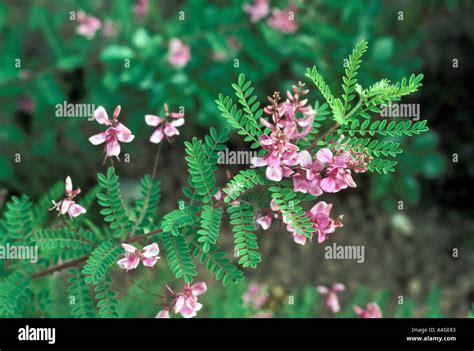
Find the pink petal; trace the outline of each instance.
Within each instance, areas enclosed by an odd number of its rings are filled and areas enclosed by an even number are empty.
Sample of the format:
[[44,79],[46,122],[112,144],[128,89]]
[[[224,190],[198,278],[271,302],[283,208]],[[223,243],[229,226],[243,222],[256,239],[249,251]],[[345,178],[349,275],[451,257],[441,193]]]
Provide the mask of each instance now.
[[253,167],[259,167],[266,166],[268,164],[266,159],[265,159],[261,157],[252,157],[251,159],[251,163]]
[[94,145],[98,145],[104,142],[105,142],[106,138],[106,133],[104,132],[97,134],[90,137],[89,139],[90,143]]
[[327,298],[326,303],[326,304],[330,311],[334,313],[338,313],[340,310],[340,306],[338,298],[336,294],[332,293],[330,293]]
[[156,144],[160,142],[161,142],[164,136],[163,129],[161,126],[160,128],[156,129],[152,135],[151,136],[149,140],[151,140],[149,141]]
[[62,214],[66,214],[70,206],[73,202],[72,201],[68,199],[64,199],[62,202],[60,213]]
[[119,123],[116,127],[117,132],[116,135],[118,140],[122,142],[128,142],[126,143],[133,141],[135,136],[134,136],[128,128],[123,125],[124,124]]
[[191,291],[194,296],[198,296],[206,292],[207,290],[207,286],[205,282],[200,282],[194,284],[190,287]]
[[140,258],[137,256],[130,256],[132,257],[127,257],[120,259],[117,263],[121,268],[127,271],[134,269],[136,269],[140,261]]
[[71,180],[70,176],[67,176],[66,180],[65,181],[65,190],[66,194],[68,194],[72,193],[73,188],[72,184],[72,180]]
[[275,212],[279,211],[279,207],[277,203],[276,204],[276,199],[274,198],[273,197],[270,203],[270,208]]
[[162,319],[170,318],[169,310],[168,309],[164,309],[160,311],[159,312],[156,316],[155,318],[164,318]]
[[272,216],[270,215],[264,215],[266,216],[261,216],[257,217],[256,222],[257,223],[261,226],[263,230],[267,230],[271,225],[272,221]]
[[308,184],[306,178],[300,174],[296,174],[292,176],[293,182],[293,189],[296,193],[297,192],[307,193],[308,189]]
[[146,258],[150,258],[154,257],[158,255],[160,250],[157,243],[153,243],[143,248],[143,256]]
[[148,114],[146,115],[145,116],[145,120],[147,125],[156,127],[157,126],[164,120],[161,117],[153,115]]
[[68,213],[71,217],[76,217],[82,214],[82,213],[86,213],[86,209],[80,205],[73,203],[69,206]]
[[332,291],[335,292],[341,292],[345,290],[345,288],[344,284],[340,283],[337,283],[332,286]]
[[158,257],[147,258],[143,258],[142,261],[144,266],[148,267],[152,267],[156,264],[160,257],[156,256]]
[[104,124],[109,125],[110,123],[110,119],[109,121],[108,115],[105,109],[101,106],[99,106],[94,112],[94,117],[97,122],[101,124]]
[[333,159],[333,155],[331,151],[327,148],[323,148],[317,152],[316,156],[319,161],[327,163],[332,163]]
[[334,178],[332,177],[327,177],[329,178],[325,178],[321,181],[320,186],[324,191],[329,192],[335,192],[336,188],[336,184]]
[[169,123],[167,123],[164,128],[164,134],[169,137],[170,137],[174,135],[179,135],[179,131]]
[[273,168],[271,167],[267,167],[266,171],[266,175],[267,179],[275,181],[281,181],[283,176],[281,167],[277,167]]
[[299,152],[298,156],[299,158],[299,164],[303,167],[307,168],[311,168],[312,164],[312,160],[311,155],[307,150],[302,150],[304,151]]
[[[324,201],[320,201],[317,203],[312,207],[310,211],[313,216],[315,216],[320,213],[328,214],[328,215],[330,214],[326,212],[329,205]],[[332,205],[331,206],[332,208]]]
[[184,118],[180,118],[175,120],[174,120],[170,122],[171,126],[178,127],[184,125],[185,121],[185,119]]
[[117,140],[118,139],[113,138],[109,140],[111,141],[107,141],[106,146],[106,155],[110,157],[111,156],[117,156],[119,155],[121,150],[120,145]]
[[296,243],[301,245],[305,245],[307,239],[305,234],[299,235],[295,233],[293,234],[293,238],[295,242]]
[[121,106],[119,105],[117,105],[114,111],[113,116],[114,120],[115,118],[116,120],[119,115],[121,111]]
[[329,293],[329,289],[327,287],[323,286],[317,286],[316,290],[318,290],[316,291],[322,295],[327,295]]
[[127,243],[122,243],[121,245],[124,250],[129,253],[136,253],[137,249],[137,247],[136,249],[133,245],[125,244]]
[[179,296],[176,300],[174,308],[175,309],[175,313],[179,313],[184,306],[185,304],[185,297],[183,296]]

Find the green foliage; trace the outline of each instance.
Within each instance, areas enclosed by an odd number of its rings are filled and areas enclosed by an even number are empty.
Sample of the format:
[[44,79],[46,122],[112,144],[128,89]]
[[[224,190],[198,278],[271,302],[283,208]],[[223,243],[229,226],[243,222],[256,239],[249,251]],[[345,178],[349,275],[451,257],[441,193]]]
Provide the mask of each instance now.
[[161,224],[161,228],[163,229],[163,232],[169,232],[176,236],[180,235],[180,229],[186,226],[190,225],[194,223],[195,219],[188,209],[177,209],[170,212],[165,215]]
[[91,254],[83,268],[82,272],[85,276],[85,282],[89,284],[97,284],[103,280],[109,269],[119,258],[119,254],[123,253],[123,249],[113,240],[108,240],[101,243]]
[[252,206],[246,203],[241,203],[234,205],[230,205],[227,210],[230,218],[230,223],[233,227],[234,237],[234,252],[236,257],[240,257],[239,262],[244,268],[248,267],[252,268],[256,268],[257,264],[261,261],[261,256],[258,250],[257,236],[255,234],[255,226]]
[[81,228],[78,230],[73,230],[67,227],[61,228],[43,229],[37,231],[28,237],[31,242],[39,246],[40,250],[52,250],[55,252],[66,254],[69,258],[77,258],[85,255],[91,252],[92,250],[98,242],[99,238],[92,232]]
[[266,183],[265,178],[258,173],[258,172],[254,170],[249,169],[247,170],[242,170],[229,181],[226,186],[222,190],[227,194],[224,198],[225,203],[228,203],[239,198],[246,192],[252,189],[258,185],[262,185]]
[[215,188],[215,179],[214,175],[215,167],[206,156],[206,150],[203,145],[202,141],[194,137],[191,142],[185,142],[186,152],[187,156],[185,158],[188,164],[188,168],[190,176],[190,180],[192,187],[196,189],[198,194],[203,196],[203,202],[208,203],[211,201],[211,197],[217,192],[217,188]]
[[259,136],[263,133],[259,124],[259,120],[263,113],[263,109],[261,108],[256,95],[252,95],[254,89],[251,85],[251,81],[247,81],[244,74],[240,74],[238,78],[237,84],[232,84],[235,94],[242,109],[239,109],[230,97],[219,94],[218,99],[215,101],[221,114],[228,122],[232,127],[238,130],[238,134],[245,136],[244,141],[252,142],[252,147],[257,147],[259,144]]
[[229,131],[228,128],[224,128],[219,134],[215,129],[211,127],[209,131],[209,134],[205,135],[204,140],[203,146],[209,163],[214,165],[217,163],[218,159],[219,152],[225,150],[226,146],[225,145],[228,139],[228,135]]
[[401,81],[391,85],[388,79],[384,79],[374,84],[369,88],[360,91],[360,95],[364,98],[366,107],[370,109],[377,106],[398,100],[403,96],[405,96],[415,92],[422,86],[421,82],[423,78],[422,74],[417,75],[413,74],[408,79],[404,78]]
[[132,231],[136,231],[138,228],[143,229],[148,227],[153,221],[154,217],[158,210],[158,205],[161,195],[161,188],[160,181],[157,179],[152,180],[150,175],[145,175],[141,180],[140,185],[139,196],[135,202],[135,213],[137,218],[136,223]]
[[358,134],[364,136],[366,133],[372,136],[377,134],[385,136],[409,136],[416,135],[428,131],[427,120],[418,121],[414,123],[410,120],[399,122],[392,121],[388,123],[385,119],[381,121],[375,121],[371,123],[368,118],[361,123],[357,120],[352,120],[348,129],[342,129],[346,133],[351,136]]
[[31,301],[31,291],[29,287],[32,279],[17,271],[7,276],[0,284],[0,317],[17,317],[23,315],[25,305]]
[[126,212],[121,195],[120,190],[119,177],[116,175],[113,167],[109,167],[106,177],[102,174],[98,174],[98,182],[102,189],[102,192],[97,194],[98,202],[103,208],[100,212],[104,217],[104,221],[108,223],[114,237],[123,240],[133,228],[133,224],[129,219]]
[[31,234],[32,230],[33,221],[32,208],[32,204],[26,195],[23,195],[19,198],[14,195],[6,205],[6,210],[4,213],[4,219],[3,226],[8,237],[2,239],[12,240],[25,239],[27,235]]
[[304,235],[309,238],[310,238],[315,230],[312,223],[306,215],[306,212],[300,203],[300,200],[296,199],[296,194],[289,188],[283,188],[278,185],[269,188],[269,189],[281,212],[283,217],[287,218],[288,223],[290,223],[294,230],[298,235]]
[[69,304],[71,309],[71,313],[72,317],[77,318],[92,318],[96,317],[96,314],[93,302],[93,298],[89,287],[86,283],[83,275],[79,269],[70,269],[69,272],[71,276],[68,280],[68,294]]
[[362,55],[367,51],[368,44],[365,40],[361,40],[356,46],[353,50],[347,61],[347,65],[345,69],[345,75],[343,78],[343,84],[342,86],[344,93],[342,96],[342,100],[344,101],[344,108],[346,112],[351,108],[350,103],[355,97],[355,86],[357,82],[356,76],[357,74],[357,70],[359,69]]
[[198,241],[202,243],[202,247],[204,252],[209,252],[211,244],[216,244],[220,228],[222,216],[222,208],[214,208],[208,205],[204,205],[202,210],[200,224],[201,222],[201,228],[197,232],[199,236]]
[[194,264],[189,246],[186,241],[183,235],[172,235],[167,232],[163,232],[161,236],[168,264],[176,279],[182,278],[189,283],[193,282],[193,277],[197,275],[196,268]]
[[215,245],[210,245],[210,248],[208,252],[204,252],[200,243],[196,239],[194,243],[193,257],[198,258],[200,263],[205,265],[212,275],[218,280],[222,280],[222,284],[225,286],[231,283],[236,283],[244,279],[244,275],[236,266],[232,264],[230,259],[226,257],[226,253],[222,251]]
[[107,276],[104,280],[95,287],[95,299],[97,302],[98,316],[101,318],[119,318],[120,316],[117,307],[119,303],[117,299],[117,294],[111,290],[112,278]]
[[335,98],[329,87],[322,76],[314,65],[312,69],[307,68],[306,76],[311,79],[323,96],[330,107],[333,114],[333,118],[337,123],[342,124],[344,123],[344,116],[345,108],[343,104],[339,98]]

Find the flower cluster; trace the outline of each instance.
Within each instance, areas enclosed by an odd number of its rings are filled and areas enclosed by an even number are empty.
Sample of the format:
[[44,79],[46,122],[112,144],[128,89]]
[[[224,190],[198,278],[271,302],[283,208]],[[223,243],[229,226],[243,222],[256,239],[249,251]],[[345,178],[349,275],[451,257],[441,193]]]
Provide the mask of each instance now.
[[[293,191],[319,196],[325,192],[334,193],[349,187],[357,187],[351,172],[362,173],[367,170],[367,164],[372,160],[364,153],[350,150],[346,144],[342,144],[343,134],[334,144],[331,148],[324,147],[317,151],[314,157],[308,150],[300,150],[298,146],[300,140],[311,132],[313,125],[315,113],[311,106],[307,106],[308,100],[302,97],[308,93],[303,83],[292,87],[293,92],[287,91],[287,100],[281,101],[280,93],[276,92],[268,99],[270,104],[264,108],[264,112],[269,115],[268,119],[261,118],[261,123],[268,132],[260,137],[259,143],[266,152],[262,157],[254,157],[251,164],[255,167],[266,167],[265,176],[270,180],[278,182],[286,178],[292,179]],[[342,226],[342,214],[333,220],[330,216],[332,205],[320,200],[306,214],[313,224],[318,243],[324,242],[328,234],[333,233],[335,229]],[[278,217],[287,225],[287,230],[292,233],[295,242],[304,245],[307,240],[306,236],[295,231],[288,219],[280,215],[276,203],[272,201],[269,209],[260,210],[255,222],[265,230],[269,228],[273,218]]]
[[156,316],[156,318],[170,318],[170,311],[174,310],[176,314],[180,313],[184,318],[191,318],[196,316],[198,311],[202,309],[202,304],[198,302],[198,296],[201,295],[207,291],[207,287],[204,282],[200,282],[192,285],[185,283],[184,290],[183,292],[175,293],[170,287],[166,286],[173,300],[169,306],[161,310]]
[[268,98],[270,105],[264,108],[264,112],[270,116],[269,120],[261,118],[261,123],[270,130],[270,135],[262,135],[259,140],[261,145],[267,152],[264,157],[257,157],[252,159],[252,163],[254,167],[258,167],[267,166],[266,173],[267,178],[279,182],[282,178],[291,176],[294,172],[290,167],[298,165],[299,159],[298,152],[299,148],[295,144],[296,140],[305,136],[311,131],[314,118],[315,112],[310,106],[306,106],[308,99],[300,100],[301,95],[307,94],[309,90],[303,90],[304,84],[299,83],[299,86],[293,86],[294,95],[287,91],[287,100],[280,102],[281,98],[279,93],[275,92],[272,97]]

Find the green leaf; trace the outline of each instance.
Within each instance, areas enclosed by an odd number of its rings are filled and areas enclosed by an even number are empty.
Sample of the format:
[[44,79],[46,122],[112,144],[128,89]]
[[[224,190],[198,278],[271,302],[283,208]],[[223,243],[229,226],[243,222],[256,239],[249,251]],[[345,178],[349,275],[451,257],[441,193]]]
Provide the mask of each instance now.
[[85,275],[85,282],[88,284],[97,284],[103,280],[105,276],[108,272],[109,268],[118,261],[120,253],[123,253],[123,249],[113,240],[107,240],[98,246],[91,254],[81,272]]

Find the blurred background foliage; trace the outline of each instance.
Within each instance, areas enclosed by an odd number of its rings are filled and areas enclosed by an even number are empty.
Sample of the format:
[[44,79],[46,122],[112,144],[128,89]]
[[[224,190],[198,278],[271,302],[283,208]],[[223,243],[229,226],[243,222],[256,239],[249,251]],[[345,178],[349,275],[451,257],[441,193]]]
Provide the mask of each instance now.
[[[139,18],[133,11],[136,0],[105,1],[97,0],[36,1],[8,0],[0,3],[0,202],[11,195],[25,193],[35,200],[51,185],[69,173],[85,189],[93,187],[102,159],[86,138],[97,132],[97,126],[85,118],[55,118],[55,105],[63,102],[102,105],[110,112],[118,104],[122,105],[121,117],[136,136],[136,142],[126,145],[126,152],[131,154],[131,163],[119,166],[125,181],[129,178],[130,190],[123,190],[132,197],[140,176],[147,171],[154,150],[147,141],[151,131],[144,123],[144,114],[162,114],[162,104],[167,101],[173,111],[184,106],[187,121],[173,148],[167,147],[161,179],[176,178],[184,183],[182,141],[194,135],[203,135],[209,126],[224,127],[213,100],[221,92],[230,94],[230,85],[241,72],[252,80],[262,101],[275,90],[283,91],[299,80],[303,80],[306,67],[316,64],[334,91],[339,87],[345,58],[360,39],[365,38],[370,44],[358,77],[360,82],[366,86],[382,78],[397,80],[412,73],[425,73],[424,88],[407,102],[421,103],[421,118],[427,118],[431,131],[412,140],[402,155],[395,175],[365,177],[358,187],[371,189],[357,192],[363,209],[370,205],[395,213],[400,199],[411,209],[433,210],[435,214],[430,228],[448,227],[453,220],[459,228],[472,228],[472,223],[461,222],[471,215],[470,183],[464,180],[474,177],[473,150],[469,142],[473,136],[472,114],[474,110],[468,89],[473,79],[470,52],[473,43],[472,12],[474,6],[471,1],[454,0],[386,1],[361,0],[341,1],[331,0],[293,1],[298,28],[295,33],[283,33],[269,26],[265,19],[253,24],[242,8],[244,1],[150,1],[146,14]],[[77,22],[70,19],[71,12],[80,10],[111,24],[116,34],[107,34],[102,28],[91,41],[76,33]],[[191,48],[191,60],[182,68],[173,67],[168,61],[169,42],[176,37]],[[384,218],[402,232],[412,233],[414,225],[408,218],[398,215]],[[474,296],[474,286],[465,283],[459,308]],[[169,196],[163,200],[169,203],[176,201],[176,182],[164,182]],[[471,233],[455,236],[461,244],[474,245]],[[231,139],[231,148],[242,150],[246,147],[237,136]],[[271,7],[286,8],[291,2],[270,0]],[[319,98],[318,93],[312,88],[310,99]],[[460,162],[452,162],[455,153]],[[453,68],[454,58],[460,63]],[[22,162],[14,162],[19,155]],[[447,225],[439,226],[437,220]]]

